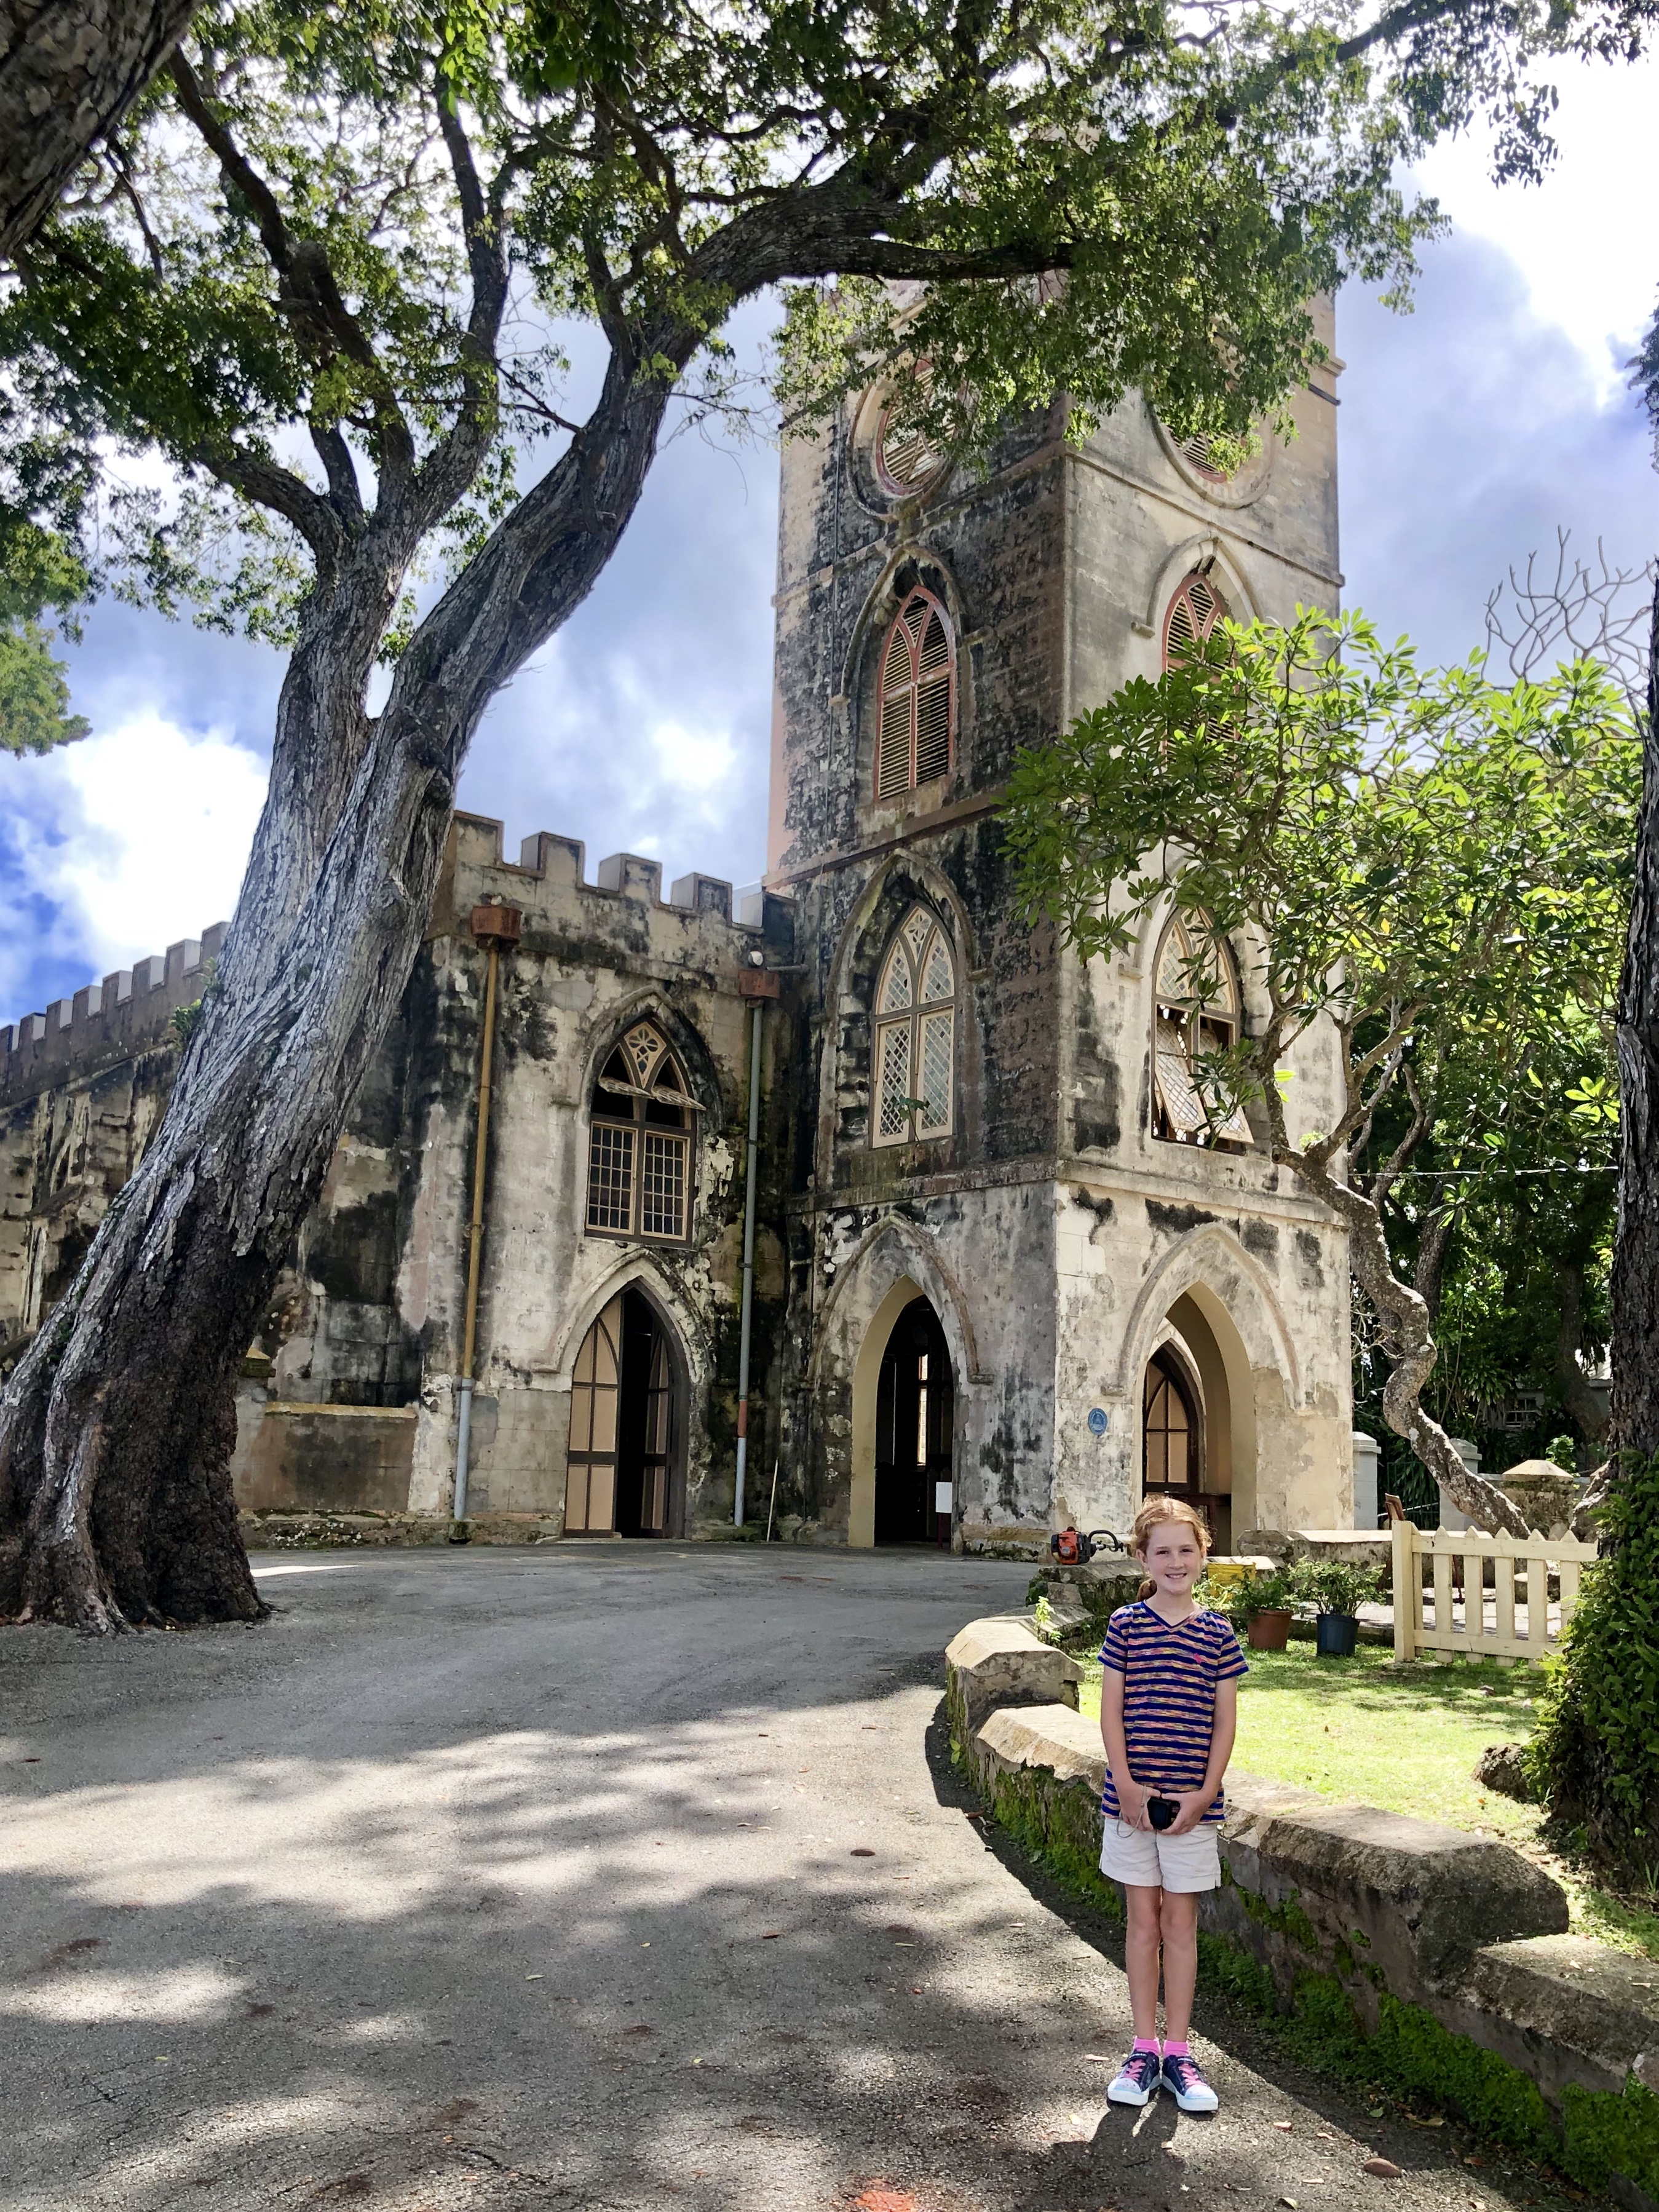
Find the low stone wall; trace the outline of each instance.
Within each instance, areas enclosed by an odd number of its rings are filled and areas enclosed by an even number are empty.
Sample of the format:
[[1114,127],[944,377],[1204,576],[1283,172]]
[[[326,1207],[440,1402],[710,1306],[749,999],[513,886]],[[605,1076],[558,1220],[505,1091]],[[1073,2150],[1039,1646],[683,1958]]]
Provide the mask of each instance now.
[[550,1517],[508,1513],[483,1515],[466,1522],[463,1534],[447,1517],[393,1512],[355,1511],[252,1510],[239,1513],[239,1527],[248,1551],[368,1547],[422,1547],[453,1541],[489,1545],[541,1543],[562,1538],[562,1523]]
[[[1200,1944],[1205,1978],[1250,2005],[1283,2015],[1300,2032],[1309,2055],[1448,2106],[1488,2137],[1553,2163],[1585,2187],[1605,2188],[1634,2212],[1659,2210],[1659,1966],[1567,1934],[1567,1899],[1558,1884],[1507,1844],[1450,1827],[1329,1801],[1312,1793],[1234,1772],[1221,1839],[1224,1886],[1203,1900]],[[1115,1912],[1119,1894],[1098,1873],[1104,1760],[1097,1725],[1075,1711],[1075,1692],[1044,1698],[1056,1654],[1015,1620],[973,1622],[947,1648],[947,1701],[956,1750],[1000,1819],[1066,1879]]]

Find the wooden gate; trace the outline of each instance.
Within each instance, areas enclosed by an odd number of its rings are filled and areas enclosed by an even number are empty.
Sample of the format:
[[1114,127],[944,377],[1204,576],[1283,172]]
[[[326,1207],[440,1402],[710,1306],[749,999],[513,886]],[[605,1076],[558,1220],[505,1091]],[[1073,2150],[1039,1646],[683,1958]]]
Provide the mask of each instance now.
[[[1424,1530],[1406,1521],[1393,1523],[1393,1599],[1395,1660],[1407,1661],[1428,1652],[1504,1661],[1539,1660],[1555,1651],[1577,1599],[1582,1569],[1598,1557],[1596,1546],[1536,1534],[1522,1538],[1468,1531]],[[1486,1587],[1490,1561],[1492,1589]]]

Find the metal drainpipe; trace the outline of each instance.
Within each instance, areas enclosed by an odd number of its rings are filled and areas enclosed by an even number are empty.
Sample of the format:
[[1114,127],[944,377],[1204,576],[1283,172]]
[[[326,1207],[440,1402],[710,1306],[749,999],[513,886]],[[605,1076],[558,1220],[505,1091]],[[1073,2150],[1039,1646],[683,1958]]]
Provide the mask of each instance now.
[[459,1524],[466,1520],[471,1425],[478,1294],[483,1235],[493,1054],[500,951],[519,942],[522,918],[520,910],[496,903],[486,903],[472,909],[471,928],[475,941],[488,947],[484,1012],[477,1099],[477,1127],[473,1171],[455,1468],[451,1517]]
[[762,975],[745,973],[740,981],[752,1005],[745,1199],[741,1296],[737,1451],[733,1519],[735,1527],[743,1527],[744,1516],[754,1255],[762,1055],[762,1022],[766,986]]

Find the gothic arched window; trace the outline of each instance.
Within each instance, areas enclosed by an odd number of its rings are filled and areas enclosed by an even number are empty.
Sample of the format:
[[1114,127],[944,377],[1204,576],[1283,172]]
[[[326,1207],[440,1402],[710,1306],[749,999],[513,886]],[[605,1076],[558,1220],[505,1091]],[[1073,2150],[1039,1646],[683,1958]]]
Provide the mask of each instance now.
[[943,928],[933,915],[918,905],[907,916],[890,946],[879,974],[875,1006],[872,1143],[879,1146],[948,1135],[953,1125],[956,975],[954,958]]
[[1208,574],[1196,570],[1188,574],[1176,588],[1165,617],[1163,641],[1163,665],[1166,669],[1185,659],[1230,613],[1227,604]]
[[688,1234],[695,1108],[681,1066],[654,1024],[641,1021],[630,1028],[604,1064],[592,1093],[588,1160],[586,1225],[589,1232],[684,1242]]
[[1169,924],[1160,945],[1155,972],[1153,1135],[1164,1140],[1200,1145],[1248,1145],[1253,1140],[1243,1109],[1236,1105],[1224,1115],[1206,1097],[1201,1061],[1234,1043],[1241,1033],[1240,994],[1231,954],[1223,938],[1196,916],[1178,916]]
[[896,797],[946,774],[952,762],[956,716],[955,643],[950,619],[939,601],[919,586],[908,595],[889,630],[881,654],[875,783],[878,800]]

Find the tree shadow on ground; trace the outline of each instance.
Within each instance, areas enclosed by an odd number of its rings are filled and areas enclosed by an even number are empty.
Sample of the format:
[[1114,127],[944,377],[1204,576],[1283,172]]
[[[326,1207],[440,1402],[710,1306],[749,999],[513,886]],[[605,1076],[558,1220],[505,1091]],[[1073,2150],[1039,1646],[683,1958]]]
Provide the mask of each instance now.
[[[90,1648],[50,1632],[5,1641],[7,1820],[0,1841],[0,2058],[9,2088],[4,2212],[127,2212],[360,2203],[377,2212],[499,2212],[508,2206],[832,2208],[885,2185],[927,2212],[1062,2212],[1352,2201],[1363,2128],[1412,2173],[1399,2203],[1467,2203],[1441,2148],[1376,2126],[1328,2087],[1262,2060],[1258,2024],[1206,2008],[1226,2106],[1214,2124],[1107,2110],[1103,2067],[1128,2029],[1115,1933],[976,1824],[939,1736],[939,1650],[954,1626],[1008,1599],[1000,1577],[720,1553],[665,1575],[658,1561],[552,1565],[537,1558],[293,1576],[270,1627]],[[1519,2203],[1484,2174],[1486,2204]]]

